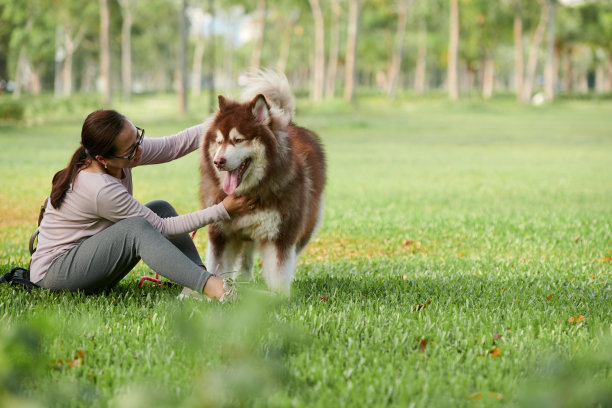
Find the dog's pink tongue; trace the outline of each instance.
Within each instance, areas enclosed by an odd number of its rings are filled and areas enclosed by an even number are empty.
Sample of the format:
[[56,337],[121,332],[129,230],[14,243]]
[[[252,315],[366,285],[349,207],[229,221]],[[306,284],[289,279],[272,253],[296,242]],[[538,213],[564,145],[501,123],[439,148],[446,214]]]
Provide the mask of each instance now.
[[229,195],[233,194],[237,187],[238,186],[239,168],[227,173],[223,183],[223,189],[226,194]]

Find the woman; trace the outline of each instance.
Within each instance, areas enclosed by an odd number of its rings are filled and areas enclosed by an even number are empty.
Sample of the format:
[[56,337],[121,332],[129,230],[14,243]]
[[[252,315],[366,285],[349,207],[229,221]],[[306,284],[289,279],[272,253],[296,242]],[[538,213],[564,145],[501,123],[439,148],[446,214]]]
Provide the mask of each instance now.
[[175,135],[157,139],[144,138],[144,129],[137,128],[124,116],[113,110],[99,110],[90,114],[83,123],[80,146],[74,153],[67,167],[55,174],[44,217],[39,227],[38,246],[32,257],[30,268],[31,281],[42,287],[54,290],[67,290],[93,293],[109,289],[118,283],[141,259],[154,271],[174,282],[221,301],[226,300],[233,294],[226,281],[212,275],[206,270],[188,233],[209,224],[254,209],[255,201],[245,197],[228,196],[220,203],[208,208],[181,216],[165,201],[155,201],[143,205],[132,197],[132,176],[131,169],[139,165],[165,163],[198,149],[201,136],[206,131],[206,124],[191,127]]

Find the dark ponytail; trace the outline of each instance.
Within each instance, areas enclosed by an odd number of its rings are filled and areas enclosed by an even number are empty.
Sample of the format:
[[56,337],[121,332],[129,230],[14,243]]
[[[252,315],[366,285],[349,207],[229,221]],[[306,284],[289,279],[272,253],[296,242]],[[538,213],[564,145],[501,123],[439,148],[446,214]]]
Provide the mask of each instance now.
[[97,155],[104,157],[115,153],[114,143],[117,137],[121,132],[127,120],[123,115],[113,110],[97,110],[89,115],[84,122],[81,134],[81,145],[74,153],[67,167],[57,172],[54,176],[52,182],[52,190],[50,196],[50,201],[54,208],[59,209],[64,199],[67,192],[73,184],[80,169],[90,160],[94,160]]

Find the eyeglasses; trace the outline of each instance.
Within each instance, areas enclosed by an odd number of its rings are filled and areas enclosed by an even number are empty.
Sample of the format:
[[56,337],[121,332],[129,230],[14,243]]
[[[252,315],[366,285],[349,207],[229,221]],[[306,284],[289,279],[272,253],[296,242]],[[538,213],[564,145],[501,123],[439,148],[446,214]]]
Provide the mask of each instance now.
[[127,156],[123,156],[109,155],[108,157],[116,158],[121,159],[133,160],[136,155],[137,152],[143,141],[145,132],[145,129],[137,127],[136,127],[138,135],[136,144]]

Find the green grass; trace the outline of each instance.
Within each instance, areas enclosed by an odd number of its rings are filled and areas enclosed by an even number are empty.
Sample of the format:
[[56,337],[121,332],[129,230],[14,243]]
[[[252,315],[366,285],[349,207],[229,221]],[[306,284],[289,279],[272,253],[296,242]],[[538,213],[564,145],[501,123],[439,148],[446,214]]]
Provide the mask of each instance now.
[[[0,286],[0,405],[12,403],[66,406],[467,406],[608,406],[612,405],[612,264],[607,257],[612,255],[611,102],[565,101],[538,108],[519,106],[509,100],[452,104],[439,100],[401,99],[392,104],[372,97],[351,108],[337,101],[318,106],[299,101],[297,122],[316,131],[323,139],[328,159],[325,224],[300,259],[291,298],[260,298],[250,289],[264,287],[257,267],[255,282],[242,286],[243,301],[231,307],[175,299],[180,287],[135,289],[138,277],[151,271],[141,263],[111,294],[95,296],[39,291],[31,293]],[[27,263],[27,240],[37,220],[38,206],[48,193],[52,174],[64,166],[77,144],[83,116],[95,107],[95,97],[60,104],[51,111],[46,100],[28,105],[29,125],[0,124],[0,241],[1,271]],[[138,200],[167,199],[182,213],[198,209],[198,156],[193,154],[177,162],[134,170],[135,195]],[[174,99],[165,95],[142,97],[118,108],[152,136],[162,136],[198,122],[207,115],[205,103],[194,103],[191,115],[181,118],[174,115]],[[207,243],[202,230],[195,239],[203,254]]]

